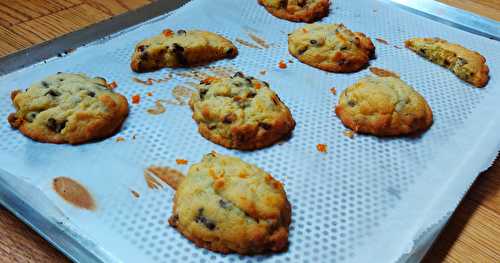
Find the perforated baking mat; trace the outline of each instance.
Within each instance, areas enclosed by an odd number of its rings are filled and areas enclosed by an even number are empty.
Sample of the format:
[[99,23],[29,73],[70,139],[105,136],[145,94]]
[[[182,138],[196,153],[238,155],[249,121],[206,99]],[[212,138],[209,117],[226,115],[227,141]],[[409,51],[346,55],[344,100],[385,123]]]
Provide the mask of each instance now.
[[[395,71],[426,98],[433,109],[435,121],[431,129],[419,137],[387,138],[359,135],[349,138],[343,134],[346,129],[332,112],[338,98],[330,89],[336,86],[338,94],[362,77],[370,74],[368,70],[350,74],[327,73],[301,64],[289,55],[287,49],[287,33],[302,25],[274,18],[254,1],[216,0],[194,0],[175,11],[66,54],[0,77],[0,132],[1,198],[3,203],[76,261],[147,262],[229,262],[237,260],[248,262],[380,262],[413,261],[420,259],[478,174],[490,166],[500,148],[500,116],[497,104],[500,99],[499,42],[465,32],[408,12],[385,2],[363,0],[333,1],[331,14],[320,23],[343,23],[353,30],[363,32],[374,40],[377,57],[370,65]],[[189,165],[176,165],[176,159],[187,159],[190,165],[199,161],[203,154],[213,151],[237,156],[264,169],[283,182],[293,209],[289,250],[284,253],[249,257],[217,254],[196,247],[167,224],[172,208],[173,191],[167,187],[155,190],[148,188],[143,176],[144,169],[150,165],[169,166],[185,172]],[[9,127],[6,118],[13,110],[9,95],[12,90],[21,88],[58,71],[83,73],[117,82],[117,91],[130,98],[135,94],[141,94],[141,104],[131,104],[130,115],[121,131],[110,139],[78,146],[54,145],[34,142]],[[237,70],[267,81],[291,110],[298,125],[290,139],[272,147],[250,152],[227,150],[200,137],[187,105],[165,104],[166,112],[155,116],[148,113],[158,99],[175,100],[181,86],[189,88],[197,76],[221,74]],[[238,45],[240,53],[236,59],[220,61],[197,69],[163,69],[152,73],[136,74],[129,69],[130,57],[136,42],[161,32],[164,28],[181,29],[203,29],[224,35]],[[478,51],[486,57],[491,70],[491,80],[486,88],[480,90],[462,82],[447,70],[428,62],[402,47],[404,39],[423,36],[440,37]],[[95,211],[80,210],[63,201],[52,189],[52,180],[60,175],[73,178],[85,186],[97,202]],[[145,86],[132,78],[166,80]],[[328,144],[328,153],[317,152],[316,144]],[[280,60],[287,64],[286,70],[277,67]]]

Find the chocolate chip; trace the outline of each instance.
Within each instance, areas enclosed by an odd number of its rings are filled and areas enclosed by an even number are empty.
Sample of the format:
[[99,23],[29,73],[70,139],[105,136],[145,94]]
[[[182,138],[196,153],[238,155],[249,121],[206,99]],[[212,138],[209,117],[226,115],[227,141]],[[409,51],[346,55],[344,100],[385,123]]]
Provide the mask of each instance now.
[[274,96],[271,97],[271,98],[273,102],[275,105],[279,105],[280,100],[278,96],[276,95]]
[[233,82],[233,85],[237,87],[241,87],[242,85],[242,83],[238,81],[234,81],[236,82]]
[[178,30],[177,33],[179,35],[185,35],[188,33],[184,30]]
[[218,202],[219,206],[222,208],[227,209],[231,207],[231,205],[232,207],[231,202],[223,200],[224,199],[220,199]]
[[265,130],[270,130],[272,127],[272,125],[267,123],[261,122],[259,123],[259,127],[263,128]]
[[65,128],[65,126],[67,121],[65,119],[63,122],[59,122],[53,118],[49,118],[47,121],[47,127],[51,130],[58,133]]
[[49,84],[45,81],[42,81],[41,83],[42,87],[47,88],[49,88]]
[[94,93],[96,92],[90,91],[86,94],[91,97],[95,97],[96,94]]
[[44,95],[49,95],[55,97],[59,96],[62,94],[59,92],[54,90],[50,90]]
[[228,124],[230,124],[237,120],[237,115],[233,113],[229,113],[231,114],[226,115],[223,120],[223,123]]
[[254,92],[250,92],[245,96],[248,98],[254,98],[256,95],[256,93]]
[[280,0],[279,4],[280,6],[280,8],[286,8],[288,5],[288,0]]
[[137,47],[137,49],[139,52],[143,52],[145,50],[145,46],[143,45],[141,45]]
[[310,40],[310,44],[315,45],[319,42],[317,41],[313,39],[314,40]]
[[304,47],[298,50],[299,55],[301,55],[305,53],[308,49],[307,45],[306,47],[305,45]]
[[298,0],[297,3],[300,7],[304,7],[307,3],[307,1],[305,0]]
[[149,53],[145,51],[146,52],[142,52],[140,56],[140,59],[143,60],[147,60],[149,56]]
[[198,223],[203,224],[204,226],[210,230],[214,230],[216,226],[214,222],[206,218],[203,214],[204,208],[200,208],[199,207],[197,216],[195,218],[195,222]]
[[38,114],[38,112],[30,112],[26,114],[26,119],[28,122],[32,122],[36,117]]
[[246,76],[241,72],[236,72],[233,77],[238,77],[243,78]]
[[265,81],[263,81],[264,85],[268,87],[269,87],[269,83]]
[[216,128],[218,126],[216,124],[212,123],[207,125],[208,129],[212,130]]
[[230,48],[226,51],[226,55],[231,55],[233,53],[234,49],[233,48]]
[[350,48],[346,46],[342,46],[340,49],[340,51],[345,51],[349,49]]
[[354,107],[356,104],[356,102],[351,100],[350,101],[349,99],[348,104],[350,107]]
[[248,84],[252,84],[252,82],[253,78],[251,77],[246,77],[245,79]]
[[200,99],[201,99],[203,100],[208,91],[208,89],[200,89],[199,91]]
[[172,52],[173,52],[179,64],[184,65],[188,65],[187,60],[184,55],[184,48],[178,44],[174,42]]
[[456,63],[457,66],[462,66],[468,64],[468,61],[465,59],[458,57]]

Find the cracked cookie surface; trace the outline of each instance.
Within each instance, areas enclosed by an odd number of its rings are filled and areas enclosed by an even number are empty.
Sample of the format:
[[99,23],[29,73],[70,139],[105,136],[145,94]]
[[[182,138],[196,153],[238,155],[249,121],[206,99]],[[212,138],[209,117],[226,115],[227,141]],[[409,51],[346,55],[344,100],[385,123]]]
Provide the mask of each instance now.
[[255,78],[246,76],[239,71],[233,77],[223,78],[210,78],[202,82],[198,87],[198,91],[192,95],[189,104],[193,112],[193,118],[198,124],[200,134],[209,140],[225,147],[243,150],[251,150],[270,146],[291,133],[295,126],[295,122],[288,107],[283,103],[275,92],[271,90],[268,84]]
[[429,60],[434,63],[447,68],[461,79],[477,87],[483,87],[489,82],[489,69],[486,63],[486,59],[479,53],[466,48],[460,45],[448,42],[438,38],[415,38],[405,41],[405,46],[419,55]]
[[371,40],[362,33],[356,32],[354,33],[342,24],[316,24],[306,25],[293,31],[288,38],[288,46],[290,54],[303,63],[330,72],[354,72],[363,69],[374,55],[375,48]]
[[229,40],[217,34],[211,32],[196,30],[189,31],[181,30],[174,32],[170,29],[166,29],[160,34],[144,40],[137,44],[131,60],[131,67],[134,72],[145,72],[157,70],[166,67],[170,67],[174,68],[181,67],[190,67],[204,65],[217,60],[236,57],[238,53],[237,47]]
[[110,136],[119,130],[128,114],[128,103],[125,97],[108,89],[106,80],[100,77],[92,78],[82,74],[59,73],[48,77],[41,81],[33,84],[25,91],[14,91],[11,96],[16,112],[9,115],[8,120],[12,127],[17,129],[25,135],[37,141],[51,143],[63,143],[78,144]]
[[186,177],[182,179],[175,192],[173,213],[168,222],[186,237],[197,245],[214,251],[224,253],[255,254],[267,252],[278,252],[286,249],[288,242],[288,230],[291,219],[291,207],[288,201],[282,184],[267,173],[254,165],[246,163],[238,158],[219,154],[213,152],[204,156],[201,162],[191,166]]
[[424,98],[420,94],[397,77],[381,77],[369,76],[362,79],[342,92],[335,110],[338,117],[340,118],[344,125],[356,132],[365,133],[381,136],[391,136],[411,134],[425,131],[432,125],[433,119],[431,109]]
[[330,0],[259,0],[258,3],[265,7],[268,12],[277,17],[280,18],[295,22],[304,22],[311,23],[320,19],[328,15],[330,6]]

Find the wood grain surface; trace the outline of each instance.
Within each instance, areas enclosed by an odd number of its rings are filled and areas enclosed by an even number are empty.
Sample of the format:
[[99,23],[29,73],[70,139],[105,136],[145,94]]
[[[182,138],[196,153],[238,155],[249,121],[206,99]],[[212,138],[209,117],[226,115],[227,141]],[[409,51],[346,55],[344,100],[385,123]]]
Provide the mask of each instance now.
[[[2,56],[82,28],[149,3],[153,0],[0,0],[0,56]],[[493,167],[480,175],[456,211],[448,224],[424,260],[424,262],[500,262],[500,159],[497,159]],[[65,262],[70,261],[33,231],[1,206],[0,209],[0,262]],[[500,21],[500,0],[439,0],[443,2]]]

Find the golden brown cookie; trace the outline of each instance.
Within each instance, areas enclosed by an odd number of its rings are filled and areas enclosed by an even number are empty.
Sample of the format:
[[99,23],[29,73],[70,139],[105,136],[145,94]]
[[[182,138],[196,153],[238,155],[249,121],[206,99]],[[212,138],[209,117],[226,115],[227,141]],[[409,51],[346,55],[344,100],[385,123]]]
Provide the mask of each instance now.
[[119,130],[128,114],[128,103],[125,97],[107,88],[106,80],[98,77],[94,78],[81,74],[58,73],[32,85],[25,91],[14,91],[11,96],[16,112],[9,115],[8,120],[12,127],[19,130],[25,135],[37,141],[51,143],[63,143],[78,144],[110,136]]
[[288,244],[288,231],[291,220],[291,208],[282,184],[260,168],[236,158],[219,154],[213,152],[204,156],[201,162],[191,166],[186,177],[181,180],[177,187],[174,201],[173,214],[169,220],[170,225],[174,227],[187,238],[192,241],[198,246],[217,252],[226,253],[253,254],[268,252],[277,252],[285,250]]
[[190,67],[204,65],[214,61],[226,58],[233,58],[237,56],[238,51],[235,45],[227,39],[214,33],[196,30],[191,31],[179,30],[175,32],[167,28],[160,34],[148,39],[143,40],[137,44],[131,60],[131,67],[134,72],[144,72],[157,70],[166,67]]
[[362,79],[342,92],[336,110],[336,114],[340,118],[344,125],[356,132],[372,134],[378,136],[393,136],[411,134],[425,131],[432,125],[433,119],[433,115],[431,109],[424,98],[420,94],[397,77],[389,76],[384,77],[374,76],[369,76]]
[[259,0],[258,3],[265,7],[268,12],[277,17],[280,18],[295,22],[302,22],[311,23],[316,21],[328,15],[330,6],[330,0]]
[[460,45],[447,42],[448,41],[437,38],[414,38],[406,41],[405,46],[423,57],[437,64],[447,68],[461,79],[477,87],[485,87],[489,80],[489,69],[486,63],[486,59],[479,53],[468,49]]
[[269,146],[277,142],[291,133],[295,126],[295,122],[289,110],[267,83],[251,77],[246,77],[240,71],[232,77],[226,78],[209,78],[200,84],[197,92],[192,95],[189,104],[193,112],[193,119],[198,123],[199,131],[205,138],[224,147],[245,150],[251,150]]
[[362,33],[358,32],[354,33],[342,24],[322,24],[314,23],[297,29],[289,35],[288,44],[290,54],[305,64],[330,72],[353,72],[358,71],[366,67],[370,59],[374,56],[375,48],[371,40]]

